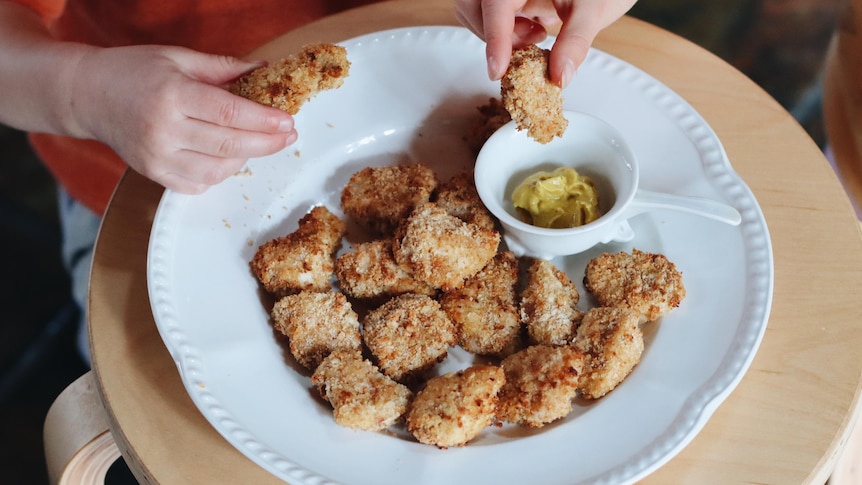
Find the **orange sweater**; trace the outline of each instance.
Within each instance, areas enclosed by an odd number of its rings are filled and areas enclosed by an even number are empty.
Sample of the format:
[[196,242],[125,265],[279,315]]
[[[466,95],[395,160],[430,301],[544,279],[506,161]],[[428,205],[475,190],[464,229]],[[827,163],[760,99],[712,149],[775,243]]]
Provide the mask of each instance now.
[[[288,30],[333,13],[364,4],[373,3],[374,0],[256,0],[252,1],[234,0],[14,0],[40,13],[54,35],[59,39],[106,47],[143,44],[155,44],[183,46],[207,53],[240,56]],[[126,167],[119,157],[107,146],[95,141],[35,133],[30,135],[31,144],[57,180],[73,197],[98,214],[103,214],[114,189]]]

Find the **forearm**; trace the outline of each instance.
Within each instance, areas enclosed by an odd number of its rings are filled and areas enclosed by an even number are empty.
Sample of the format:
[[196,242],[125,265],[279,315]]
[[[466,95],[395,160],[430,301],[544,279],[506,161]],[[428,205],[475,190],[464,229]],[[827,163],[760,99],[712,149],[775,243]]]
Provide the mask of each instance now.
[[0,122],[22,130],[82,137],[86,136],[72,115],[74,100],[71,92],[75,69],[79,61],[87,52],[96,48],[80,44],[57,41],[51,37],[37,14],[20,5],[0,0],[0,94]]

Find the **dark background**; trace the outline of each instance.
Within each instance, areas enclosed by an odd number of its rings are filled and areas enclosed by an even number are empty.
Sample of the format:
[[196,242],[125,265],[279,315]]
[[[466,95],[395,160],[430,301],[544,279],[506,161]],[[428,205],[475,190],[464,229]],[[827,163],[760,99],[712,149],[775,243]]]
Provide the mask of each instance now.
[[[0,252],[3,256],[0,273],[0,447],[0,468],[4,473],[4,484],[47,484],[42,443],[42,425],[50,404],[64,388],[87,370],[75,348],[75,308],[69,304],[68,283],[60,258],[54,182],[29,149],[24,134],[0,125]],[[745,73],[794,114],[818,144],[824,144],[819,105],[821,67],[829,39],[842,5],[841,0],[642,0],[632,11],[633,15],[668,29],[710,50]]]

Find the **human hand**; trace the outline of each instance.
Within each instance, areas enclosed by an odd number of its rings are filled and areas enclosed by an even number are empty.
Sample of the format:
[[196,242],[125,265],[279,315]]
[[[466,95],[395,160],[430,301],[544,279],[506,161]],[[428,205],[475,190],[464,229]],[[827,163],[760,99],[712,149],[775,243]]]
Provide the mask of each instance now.
[[456,0],[456,14],[459,21],[487,43],[486,52],[489,79],[498,80],[504,75],[510,60],[512,48],[540,42],[546,38],[548,28],[561,24],[550,58],[550,72],[551,80],[563,87],[567,86],[577,69],[584,60],[593,41],[599,32],[622,16],[635,4],[637,0]]
[[240,170],[248,158],[266,155],[277,152],[297,139],[292,117],[283,111],[261,105],[230,93],[221,86],[261,65],[229,57],[203,54],[185,48],[161,46],[136,46],[104,49],[96,48],[89,50],[76,66],[70,87],[72,135],[96,139],[110,145],[128,165],[145,176],[173,190],[184,193],[200,193]]

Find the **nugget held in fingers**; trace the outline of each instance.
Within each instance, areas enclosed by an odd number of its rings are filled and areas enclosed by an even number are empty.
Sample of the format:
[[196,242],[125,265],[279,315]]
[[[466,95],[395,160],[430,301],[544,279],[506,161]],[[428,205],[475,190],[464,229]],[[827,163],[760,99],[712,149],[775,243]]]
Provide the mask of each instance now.
[[459,344],[465,350],[475,354],[502,357],[512,354],[521,347],[521,322],[518,311],[515,292],[519,271],[517,259],[511,251],[505,251],[497,254],[479,273],[467,279],[462,287],[443,294],[440,298],[440,305],[458,328]]
[[390,234],[413,210],[417,206],[428,201],[439,183],[433,170],[421,164],[368,167],[352,175],[341,194],[341,204],[345,214],[355,219],[362,225],[380,234]]
[[369,361],[363,359],[360,351],[340,349],[333,352],[322,361],[313,374],[311,380],[317,387],[321,396],[333,406],[333,415],[337,424],[354,429],[377,431],[387,428],[399,421],[406,411],[413,394],[407,387],[396,382],[382,373]]
[[274,327],[281,333],[288,337],[290,351],[299,363],[310,370],[314,370],[325,357],[335,350],[342,349],[361,351],[362,345],[358,315],[354,311],[344,295],[336,292],[313,292],[305,291],[294,295],[286,296],[275,303],[271,312]]
[[339,88],[349,73],[350,63],[347,58],[347,52],[344,47],[325,43],[318,43],[305,45],[299,53],[254,70],[240,78],[228,87],[230,92],[264,105],[271,106],[295,115],[304,103],[322,91]]
[[395,380],[404,382],[411,380],[444,359],[448,353],[448,348],[457,343],[456,328],[440,307],[437,301],[425,295],[407,294],[395,297],[367,314],[363,321],[364,341],[384,373]]
[[446,291],[460,287],[466,278],[471,277],[484,267],[496,254],[500,239],[500,233],[461,220],[448,214],[434,203],[428,203],[418,206],[396,231],[394,238],[393,251],[396,261],[410,270],[415,278]]
[[432,296],[436,294],[436,289],[426,283],[417,280],[403,267],[396,262],[392,253],[392,243],[391,239],[386,239],[355,244],[353,250],[343,254],[337,258],[335,266],[335,273],[342,291],[353,298],[375,298],[383,296],[394,296],[407,293],[423,294]]
[[476,365],[463,370],[435,377],[429,380],[426,385],[415,397],[406,416],[408,430],[422,443],[436,446],[442,449],[465,445],[493,422],[498,400],[498,393],[505,382],[505,374],[500,367],[488,365]]
[[624,308],[597,307],[589,310],[584,316],[573,345],[587,356],[586,367],[580,380],[579,389],[584,397],[592,399],[600,398],[618,386],[631,372],[640,360],[644,347],[643,335],[638,325],[639,318],[635,312]]
[[252,271],[267,292],[279,297],[304,290],[327,291],[331,288],[330,282],[334,271],[335,253],[340,247],[342,238],[346,231],[346,225],[324,206],[317,206],[300,219],[298,228],[288,235],[270,240],[259,247],[250,264]]
[[563,104],[562,89],[550,80],[549,69],[550,51],[534,45],[529,45],[513,51],[509,67],[501,80],[501,93],[503,104],[520,130],[526,129],[529,136],[540,143],[548,143],[556,136],[562,136],[568,125],[568,121],[563,114]]
[[501,391],[496,418],[509,422],[538,428],[564,417],[572,411],[572,399],[577,395],[579,379],[584,367],[585,358],[583,353],[570,346],[533,345],[509,356],[501,364],[505,372],[506,382]]
[[535,258],[528,269],[526,285],[521,295],[520,308],[520,315],[527,329],[530,340],[534,343],[553,345],[561,345],[569,343],[575,336],[578,325],[583,315],[578,306],[579,298],[578,290],[565,273],[557,268],[549,261]]
[[585,288],[594,295],[600,306],[629,308],[639,315],[642,322],[656,320],[680,305],[686,294],[681,275],[674,264],[663,255],[644,252],[634,249],[631,254],[621,252],[614,254],[604,253],[588,262],[584,280]]

